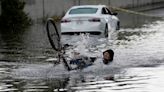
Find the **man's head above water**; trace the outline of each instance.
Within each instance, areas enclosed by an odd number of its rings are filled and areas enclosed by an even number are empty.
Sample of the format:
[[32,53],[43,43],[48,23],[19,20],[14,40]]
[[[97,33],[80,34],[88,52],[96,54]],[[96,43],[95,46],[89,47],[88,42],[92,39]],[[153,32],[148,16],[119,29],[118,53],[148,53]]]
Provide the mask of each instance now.
[[103,63],[106,64],[107,64],[113,61],[114,54],[113,50],[110,49],[103,52]]

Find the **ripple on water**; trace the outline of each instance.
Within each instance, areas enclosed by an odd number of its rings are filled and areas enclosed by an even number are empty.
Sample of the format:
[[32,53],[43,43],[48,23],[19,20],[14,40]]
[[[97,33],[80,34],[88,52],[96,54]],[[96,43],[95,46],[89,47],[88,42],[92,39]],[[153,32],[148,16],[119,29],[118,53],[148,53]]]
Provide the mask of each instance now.
[[[41,92],[48,91],[63,91],[67,90],[81,92],[119,92],[117,91],[126,92],[144,92],[142,91],[151,92],[159,92],[164,91],[163,87],[164,83],[163,79],[164,75],[163,68],[159,66],[162,65],[164,58],[163,59],[164,51],[164,39],[163,37],[164,33],[163,31],[164,23],[159,21],[154,24],[146,26],[146,25],[141,28],[131,29],[121,29],[119,34],[120,38],[112,40],[108,40],[104,39],[94,38],[83,35],[79,38],[76,36],[68,37],[68,41],[72,41],[75,47],[71,48],[72,49],[78,48],[78,50],[82,50],[87,52],[92,51],[96,53],[100,56],[104,50],[111,48],[114,49],[115,53],[114,62],[108,66],[104,66],[102,63],[101,56],[94,65],[85,69],[81,71],[73,71],[69,72],[65,70],[61,63],[56,66],[53,66],[52,62],[40,63],[40,59],[48,58],[39,54],[39,57],[31,56],[29,60],[33,60],[36,59],[39,63],[36,64],[32,63],[21,63],[23,62],[15,63],[1,63],[0,68],[0,91],[4,92],[21,90],[26,91],[43,91]],[[2,50],[2,54],[9,54],[9,56],[17,50],[12,51],[8,53],[9,49],[4,53]],[[50,61],[56,60],[53,57],[45,60]],[[20,53],[16,53],[15,52],[16,56],[22,54]],[[32,54],[28,50],[26,54]],[[89,56],[91,54],[84,53]],[[50,53],[52,54],[51,57],[55,53]],[[154,67],[154,65],[159,65],[157,66]]]
[[[164,87],[163,84],[164,83],[162,79],[163,76],[162,76],[164,72],[163,71],[163,67],[159,67],[159,68],[154,69],[155,68],[131,68],[123,69],[127,72],[123,74],[120,74],[111,79],[107,79],[98,81],[86,82],[77,84],[70,88],[78,92],[110,92],[108,91],[113,92],[144,92],[142,91],[154,92],[156,90],[158,92],[162,92],[164,90],[163,87]],[[158,72],[154,72],[156,71],[156,69],[158,70]]]

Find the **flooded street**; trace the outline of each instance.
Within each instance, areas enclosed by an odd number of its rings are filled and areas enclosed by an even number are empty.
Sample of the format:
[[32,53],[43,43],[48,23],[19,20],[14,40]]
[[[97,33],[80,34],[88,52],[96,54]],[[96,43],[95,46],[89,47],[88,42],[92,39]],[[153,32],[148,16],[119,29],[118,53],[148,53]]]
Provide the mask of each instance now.
[[[100,38],[97,36],[92,36],[86,37],[82,35],[78,36],[74,35],[69,35],[63,36],[63,43],[71,43],[78,46],[81,51],[86,51],[87,53],[83,52],[88,56],[93,55],[99,56],[94,65],[82,70],[67,71],[62,64],[54,65],[55,53],[49,44],[45,29],[45,25],[41,24],[35,24],[29,29],[22,34],[12,35],[14,36],[4,35],[0,34],[0,92],[163,92],[164,90],[164,50],[164,18],[150,17],[141,15],[131,14],[123,12],[119,12],[119,16],[121,23],[121,28],[115,37],[111,39]],[[103,51],[110,48],[113,49],[115,53],[114,60],[111,64],[107,65],[103,65],[101,55]],[[143,12],[150,15],[161,17],[164,17],[164,8],[159,9],[148,11]]]

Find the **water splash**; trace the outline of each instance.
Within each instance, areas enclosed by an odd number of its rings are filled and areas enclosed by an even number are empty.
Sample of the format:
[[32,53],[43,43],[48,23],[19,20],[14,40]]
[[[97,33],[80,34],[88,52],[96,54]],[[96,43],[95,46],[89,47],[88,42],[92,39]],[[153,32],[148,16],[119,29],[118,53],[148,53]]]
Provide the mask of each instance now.
[[82,34],[80,35],[80,39],[76,44],[76,48],[73,49],[83,55],[86,55],[86,53],[90,47],[90,45],[91,47],[90,40],[89,34]]

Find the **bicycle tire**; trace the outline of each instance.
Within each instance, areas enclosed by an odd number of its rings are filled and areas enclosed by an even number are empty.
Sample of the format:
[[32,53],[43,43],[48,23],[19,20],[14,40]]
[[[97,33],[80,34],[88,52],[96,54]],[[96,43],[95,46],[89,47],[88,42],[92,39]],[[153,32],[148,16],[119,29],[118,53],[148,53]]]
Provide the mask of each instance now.
[[61,49],[60,36],[59,31],[56,26],[54,20],[52,18],[48,18],[50,19],[47,19],[46,26],[46,28],[48,39],[50,43],[50,44],[54,50],[58,51],[62,50]]

